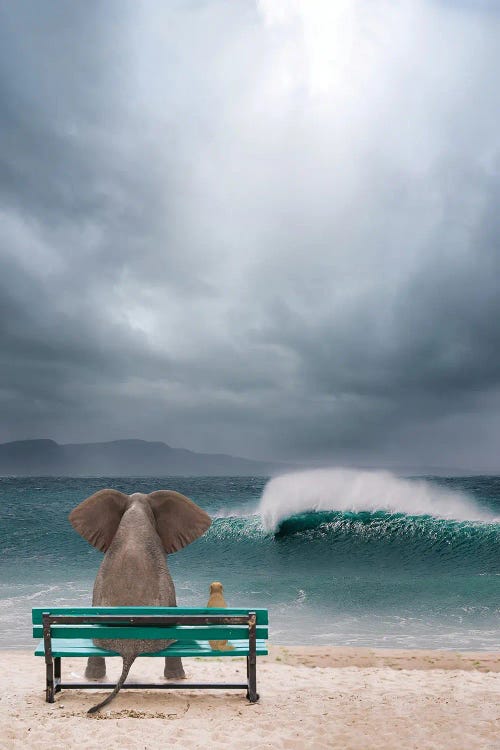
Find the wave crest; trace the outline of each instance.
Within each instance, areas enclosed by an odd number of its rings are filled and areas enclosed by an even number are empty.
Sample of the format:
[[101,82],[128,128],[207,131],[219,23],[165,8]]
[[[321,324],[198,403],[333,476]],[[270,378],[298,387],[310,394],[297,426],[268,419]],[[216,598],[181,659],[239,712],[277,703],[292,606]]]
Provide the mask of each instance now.
[[286,474],[271,479],[265,486],[258,509],[263,521],[264,529],[277,530],[285,519],[311,511],[338,511],[355,513],[383,511],[392,514],[403,514],[413,516],[432,516],[436,518],[469,521],[491,522],[496,519],[464,492],[446,489],[426,480],[402,479],[386,471],[367,471],[348,469],[318,469]]

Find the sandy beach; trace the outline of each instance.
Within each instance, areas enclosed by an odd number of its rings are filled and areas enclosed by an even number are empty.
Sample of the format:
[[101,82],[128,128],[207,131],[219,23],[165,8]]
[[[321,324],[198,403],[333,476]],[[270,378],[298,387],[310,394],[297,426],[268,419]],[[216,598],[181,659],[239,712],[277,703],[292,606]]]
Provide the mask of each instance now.
[[[11,748],[138,748],[150,750],[172,746],[183,748],[227,748],[242,743],[255,750],[273,748],[300,750],[304,748],[356,750],[381,749],[500,750],[500,653],[431,651],[408,651],[321,647],[272,647],[269,656],[258,658],[258,687],[262,700],[253,706],[238,691],[124,691],[101,714],[89,718],[85,711],[97,701],[92,691],[62,691],[52,706],[44,702],[44,662],[27,651],[1,651],[0,655],[3,680],[0,695],[0,748]],[[184,660],[188,680],[240,680],[246,669],[242,659]],[[159,680],[163,670],[160,659],[139,659],[132,668],[130,681]],[[85,662],[81,659],[63,660],[63,677],[76,680],[82,678]],[[108,660],[108,675],[112,680],[118,675],[120,659]]]

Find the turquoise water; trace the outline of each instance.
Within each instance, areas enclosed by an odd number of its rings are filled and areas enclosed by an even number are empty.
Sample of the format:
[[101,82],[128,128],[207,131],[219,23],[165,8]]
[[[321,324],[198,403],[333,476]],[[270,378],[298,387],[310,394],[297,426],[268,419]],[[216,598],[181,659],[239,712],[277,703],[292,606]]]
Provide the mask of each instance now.
[[211,580],[223,580],[228,605],[269,607],[273,642],[400,647],[500,649],[500,477],[402,480],[385,473],[328,471],[300,473],[272,480],[248,478],[0,478],[0,647],[7,648],[31,646],[30,611],[32,606],[90,604],[93,579],[103,556],[75,533],[66,518],[73,507],[95,491],[108,485],[128,494],[170,488],[186,494],[211,514],[214,523],[204,537],[168,559],[181,606],[205,605]]

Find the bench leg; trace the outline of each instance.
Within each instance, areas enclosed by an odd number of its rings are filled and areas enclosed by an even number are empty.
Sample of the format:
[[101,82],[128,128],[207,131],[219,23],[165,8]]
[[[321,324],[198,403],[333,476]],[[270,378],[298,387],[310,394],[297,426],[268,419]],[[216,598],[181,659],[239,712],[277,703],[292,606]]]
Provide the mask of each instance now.
[[250,703],[256,703],[259,699],[259,695],[256,688],[256,660],[254,656],[253,659],[250,655],[246,657],[247,661],[247,692],[246,696]]
[[61,657],[54,657],[54,672],[55,694],[61,691],[60,681],[61,683]]
[[46,672],[46,702],[53,703],[54,701],[54,661],[52,653],[51,630],[51,625],[50,614],[47,612],[42,612],[42,618]]
[[45,659],[46,667],[46,702],[54,703],[54,695],[55,691],[54,686],[54,663],[52,657],[46,655]]
[[249,619],[248,623],[249,633],[249,653],[247,657],[247,698],[251,703],[255,703],[260,699],[256,689],[256,612],[249,612]]

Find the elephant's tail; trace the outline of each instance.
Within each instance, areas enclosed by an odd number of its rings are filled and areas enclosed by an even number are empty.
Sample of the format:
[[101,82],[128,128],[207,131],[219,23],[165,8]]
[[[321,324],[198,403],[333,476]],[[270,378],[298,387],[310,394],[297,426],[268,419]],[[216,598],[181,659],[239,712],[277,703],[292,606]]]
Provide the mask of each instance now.
[[127,656],[122,656],[123,660],[123,668],[119,679],[113,691],[105,700],[89,709],[87,713],[92,714],[98,711],[113,700],[113,699],[118,693],[122,687],[128,675],[130,669],[137,655],[129,655]]

